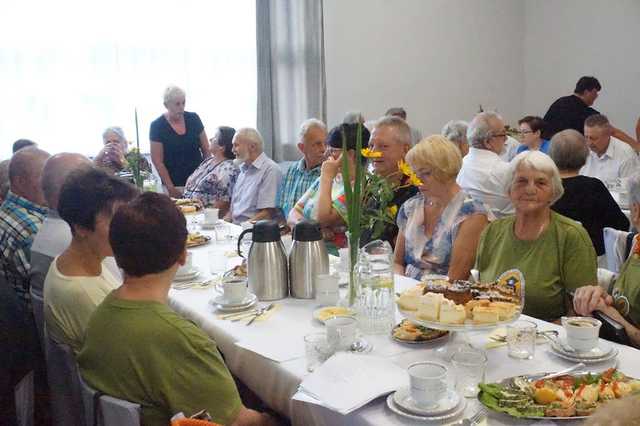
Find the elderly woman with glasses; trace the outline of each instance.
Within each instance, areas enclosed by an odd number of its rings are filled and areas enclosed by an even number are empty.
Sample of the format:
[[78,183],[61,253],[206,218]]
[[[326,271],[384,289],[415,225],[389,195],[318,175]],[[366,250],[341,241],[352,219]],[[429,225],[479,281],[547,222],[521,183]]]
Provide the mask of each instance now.
[[[604,313],[620,323],[625,329],[633,345],[640,348],[640,285],[640,241],[637,234],[634,238],[630,254],[623,266],[610,294],[600,286],[584,286],[577,290],[573,301],[575,310],[580,315],[591,315],[593,311],[597,310]],[[631,221],[636,229],[640,228],[640,175],[636,174],[629,179],[630,202],[631,208]]]
[[406,160],[421,181],[418,194],[404,203],[400,209],[397,218],[399,232],[395,248],[395,269],[397,273],[420,279],[423,274],[432,274],[447,275],[450,280],[468,279],[475,259],[476,248],[482,231],[487,223],[486,209],[480,204],[476,202],[462,190],[455,180],[461,165],[461,155],[458,148],[451,142],[438,134],[424,139],[407,153]]
[[492,282],[506,271],[517,269],[522,272],[526,285],[526,301],[523,313],[540,319],[553,321],[571,312],[570,292],[582,286],[596,283],[596,254],[588,234],[580,224],[551,210],[551,205],[559,199],[564,192],[559,172],[553,161],[546,155],[538,151],[528,151],[518,155],[511,163],[506,191],[515,208],[515,214],[492,222],[485,230],[479,243],[476,265],[482,282]]
[[516,152],[519,153],[530,150],[538,150],[546,154],[548,153],[550,145],[549,141],[545,139],[542,139],[541,135],[544,127],[544,122],[540,117],[534,116],[526,116],[518,121],[519,131],[521,138],[521,143]]

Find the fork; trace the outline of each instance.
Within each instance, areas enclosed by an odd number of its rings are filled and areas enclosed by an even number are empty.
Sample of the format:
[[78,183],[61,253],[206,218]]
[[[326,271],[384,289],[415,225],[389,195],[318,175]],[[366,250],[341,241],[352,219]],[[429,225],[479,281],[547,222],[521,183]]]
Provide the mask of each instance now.
[[485,419],[487,415],[487,410],[483,407],[481,407],[478,412],[475,413],[472,417],[464,419],[457,423],[456,424],[456,425],[463,426],[475,426],[479,424]]
[[249,321],[246,325],[248,326],[252,324],[257,318],[261,316],[274,307],[274,303],[270,303],[270,304],[260,309]]

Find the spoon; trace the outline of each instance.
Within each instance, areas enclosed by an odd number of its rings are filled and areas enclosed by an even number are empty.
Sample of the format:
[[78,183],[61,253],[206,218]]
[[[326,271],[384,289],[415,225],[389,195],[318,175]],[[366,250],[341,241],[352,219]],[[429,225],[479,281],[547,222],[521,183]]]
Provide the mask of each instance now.
[[350,347],[351,348],[349,348],[351,352],[362,353],[366,353],[370,352],[373,348],[373,346],[368,343],[364,340],[363,339],[359,339],[355,341],[354,341]]

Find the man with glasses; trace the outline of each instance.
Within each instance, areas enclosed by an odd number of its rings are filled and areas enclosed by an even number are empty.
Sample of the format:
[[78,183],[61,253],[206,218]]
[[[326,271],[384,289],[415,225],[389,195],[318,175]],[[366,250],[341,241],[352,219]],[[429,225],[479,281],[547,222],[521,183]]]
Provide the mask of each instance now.
[[493,112],[482,112],[475,116],[469,125],[467,132],[467,137],[470,147],[468,155],[464,157],[462,167],[457,178],[458,185],[474,199],[484,204],[494,217],[501,217],[513,213],[513,208],[510,201],[505,192],[506,182],[509,164],[500,158],[500,154],[503,150],[507,137],[503,119],[497,114]]

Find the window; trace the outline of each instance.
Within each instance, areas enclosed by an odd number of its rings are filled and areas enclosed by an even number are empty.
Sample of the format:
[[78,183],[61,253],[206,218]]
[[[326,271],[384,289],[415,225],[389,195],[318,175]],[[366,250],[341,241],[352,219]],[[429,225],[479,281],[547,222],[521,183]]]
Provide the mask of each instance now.
[[149,151],[149,124],[165,111],[162,102],[164,88],[171,83],[186,89],[187,110],[199,113],[210,138],[218,125],[256,126],[256,71],[255,0],[211,1],[84,1],[61,0],[54,2],[24,0],[3,6],[3,24],[0,28],[0,79],[4,101],[0,103],[0,159],[10,156],[12,142],[19,138],[33,139],[51,153],[67,151],[96,155],[102,145],[101,133],[108,126],[122,126],[129,141],[135,142],[134,109],[138,110],[141,150]]

